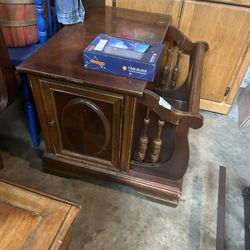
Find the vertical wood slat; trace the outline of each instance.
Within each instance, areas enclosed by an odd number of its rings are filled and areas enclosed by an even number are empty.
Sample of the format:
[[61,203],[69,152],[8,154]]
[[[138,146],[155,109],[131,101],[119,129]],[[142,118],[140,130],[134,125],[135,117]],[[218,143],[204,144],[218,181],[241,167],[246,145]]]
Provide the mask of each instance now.
[[161,83],[161,87],[163,90],[168,88],[168,83],[170,75],[171,64],[173,53],[173,48],[169,47],[171,48],[168,48],[167,53],[167,60],[164,68],[162,74],[160,82]]
[[127,172],[129,172],[131,160],[131,149],[134,124],[134,120],[136,105],[136,97],[126,96],[125,95],[124,118],[122,131],[123,135],[122,141],[121,160],[121,170]]
[[161,138],[162,130],[163,127],[165,123],[164,120],[158,120],[158,127],[157,136],[153,141],[153,146],[151,156],[152,161],[153,165],[158,161],[160,155],[162,142]]
[[225,205],[226,185],[226,168],[222,166],[220,166],[219,171],[219,181],[218,200],[217,220],[217,225],[216,244],[216,250],[224,250],[225,248]]
[[41,44],[43,44],[47,42],[48,36],[47,32],[46,23],[44,16],[44,0],[34,0],[35,2],[37,13],[37,26],[39,34],[39,39]]
[[171,78],[170,84],[170,88],[172,88],[172,89],[176,87],[177,82],[179,75],[180,69],[179,71],[180,60],[182,53],[181,48],[179,48],[177,52],[177,57],[175,65],[173,68]]
[[144,126],[143,133],[140,138],[139,144],[138,159],[140,163],[145,159],[147,149],[148,145],[148,139],[147,132],[148,126],[150,122],[149,116],[150,112],[150,109],[148,108],[147,107],[146,116],[144,119]]

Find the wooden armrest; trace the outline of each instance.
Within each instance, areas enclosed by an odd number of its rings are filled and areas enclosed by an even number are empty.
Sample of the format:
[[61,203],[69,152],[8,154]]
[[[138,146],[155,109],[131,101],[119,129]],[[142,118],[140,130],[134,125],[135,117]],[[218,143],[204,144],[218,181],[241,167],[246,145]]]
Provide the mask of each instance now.
[[172,106],[160,96],[152,91],[145,88],[144,93],[142,98],[138,98],[138,102],[143,104],[148,107],[156,113],[160,118],[160,119],[173,124],[177,126],[181,119],[182,121],[186,123],[186,125],[192,128],[196,129],[200,128],[203,124],[203,117],[199,114],[192,114],[188,112],[183,112],[176,109]]
[[[156,113],[161,119],[178,126],[179,122],[180,122],[186,126],[197,129],[203,126],[203,118],[199,111],[200,98],[202,74],[203,62],[205,52],[208,50],[208,44],[205,42],[200,42],[194,43],[184,35],[181,31],[170,25],[164,39],[171,51],[174,47],[179,47],[179,50],[189,55],[190,59],[189,68],[189,72],[186,81],[181,86],[176,88],[171,85],[169,88],[170,79],[177,78],[179,73],[179,58],[177,55],[176,64],[171,70],[171,64],[167,61],[163,71],[167,74],[164,75],[164,81],[162,81],[160,87],[159,85],[155,87],[155,93],[147,89],[144,92],[143,98],[139,99],[138,100]],[[166,100],[172,100],[179,101],[183,101],[187,107],[178,109],[179,107],[170,102],[176,107],[171,106]],[[171,60],[171,52],[167,57]],[[171,77],[168,75],[172,74]]]
[[194,46],[191,56],[191,61],[190,65],[191,69],[190,86],[190,91],[189,104],[188,111],[193,114],[198,115],[199,113],[200,96],[202,75],[203,63],[204,55],[207,49],[205,44],[201,42],[197,42]]
[[[191,54],[196,44],[197,43],[194,43],[187,37],[177,28],[173,26],[169,26],[168,30],[164,39],[164,41],[169,42],[179,47],[183,50],[183,52],[187,54]],[[205,52],[207,51],[209,47],[207,42],[197,42],[203,44],[205,48]]]
[[[209,46],[206,42],[198,42],[194,43],[188,38],[179,30],[175,26],[170,26],[167,32],[164,40],[168,43],[171,48],[177,46],[180,50],[186,54],[190,55],[189,72],[187,80],[184,82],[183,86],[186,85],[189,90],[188,97],[188,104],[186,112],[181,111],[177,110],[176,112],[186,119],[189,126],[193,128],[198,128],[202,126],[203,122],[203,117],[200,115],[199,110],[200,99],[201,85],[203,64],[204,54],[208,50]],[[174,94],[178,93],[178,89],[171,92]],[[169,90],[168,95],[171,93]]]

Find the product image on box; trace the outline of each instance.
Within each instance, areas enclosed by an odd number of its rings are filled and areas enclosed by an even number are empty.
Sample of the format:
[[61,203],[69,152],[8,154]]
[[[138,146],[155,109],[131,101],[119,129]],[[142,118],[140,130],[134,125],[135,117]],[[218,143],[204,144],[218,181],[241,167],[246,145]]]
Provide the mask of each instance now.
[[108,73],[120,75],[149,81],[153,81],[156,73],[163,46],[162,44],[151,44],[146,42],[126,39],[117,37],[113,37],[105,34],[99,34],[83,52],[84,60],[84,65],[86,68],[100,71]]

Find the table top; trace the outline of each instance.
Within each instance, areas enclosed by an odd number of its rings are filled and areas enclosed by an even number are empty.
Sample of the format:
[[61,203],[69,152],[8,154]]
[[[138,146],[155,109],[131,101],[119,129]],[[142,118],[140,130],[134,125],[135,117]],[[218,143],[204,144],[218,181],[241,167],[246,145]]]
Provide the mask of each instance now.
[[63,243],[73,221],[80,208],[77,204],[54,197],[37,191],[16,185],[5,180],[0,180],[0,245],[2,250],[7,249],[17,250],[22,249],[60,249]]
[[98,34],[101,33],[149,42],[156,43],[162,43],[172,17],[166,15],[149,13],[112,7],[93,7],[87,11],[86,20],[82,23],[70,26],[66,26],[50,39],[46,44],[27,60],[17,67],[18,71],[40,76],[54,79],[60,81],[61,80],[91,87],[124,93],[141,96],[146,85],[145,81],[133,79],[101,72],[85,69],[83,65],[83,51]]

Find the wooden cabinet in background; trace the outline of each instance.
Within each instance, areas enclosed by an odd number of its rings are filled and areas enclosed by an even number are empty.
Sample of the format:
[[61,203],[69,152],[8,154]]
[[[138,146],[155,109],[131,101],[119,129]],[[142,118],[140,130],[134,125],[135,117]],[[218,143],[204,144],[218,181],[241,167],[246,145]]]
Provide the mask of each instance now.
[[[250,2],[246,0],[221,0],[213,1],[177,0],[159,0],[155,1],[137,0],[115,0],[117,1],[106,0],[106,4],[110,5],[114,4],[118,7],[168,14],[172,16],[172,23],[176,26],[193,41],[207,41],[209,45],[209,51],[205,57],[201,96],[200,108],[224,114],[228,113],[239,88],[248,66],[250,63]],[[181,73],[179,84],[186,77],[187,71],[187,62],[185,59],[181,66]]]
[[206,40],[209,44],[209,50],[205,57],[201,98],[201,108],[222,113],[227,113],[238,90],[249,62],[246,57],[244,62],[249,45],[250,17],[250,9],[246,8],[222,4],[208,2],[188,1],[184,3],[180,25],[180,29],[189,37],[193,40]]

